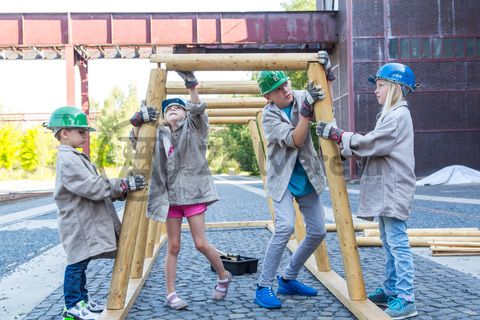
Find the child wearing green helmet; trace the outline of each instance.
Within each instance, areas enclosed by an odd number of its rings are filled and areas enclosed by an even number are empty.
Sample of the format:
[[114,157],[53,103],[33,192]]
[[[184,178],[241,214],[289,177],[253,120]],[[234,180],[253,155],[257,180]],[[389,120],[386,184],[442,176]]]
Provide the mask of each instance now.
[[[306,236],[291,258],[287,267],[281,276],[277,276],[278,288],[277,294],[312,296],[317,295],[317,290],[296,280],[300,269],[322,241],[326,234],[324,213],[320,196],[326,186],[324,173],[318,156],[313,144],[309,129],[313,114],[313,102],[324,99],[325,93],[322,88],[309,81],[306,90],[292,90],[287,76],[281,71],[261,71],[257,80],[261,92],[268,102],[263,111],[262,124],[267,141],[267,195],[272,199],[275,212],[275,230],[267,247],[261,273],[255,293],[254,303],[264,308],[281,308],[281,302],[273,291],[276,273],[283,253],[294,230],[295,220],[294,199],[297,201],[306,224]],[[329,81],[335,79],[330,64],[328,53],[321,50],[318,54],[319,61],[325,68]]]
[[52,131],[56,138],[60,142],[56,163],[56,175],[54,199],[58,208],[57,215],[59,236],[67,256],[67,265],[65,269],[64,284],[64,292],[65,306],[62,316],[66,319],[75,319],[88,320],[97,319],[104,307],[91,299],[86,286],[86,269],[91,260],[101,258],[114,258],[117,250],[116,245],[121,225],[112,201],[119,200],[124,200],[127,193],[144,188],[145,180],[143,176],[134,176],[123,179],[107,179],[99,175],[95,166],[87,155],[77,150],[87,141],[87,131],[95,131],[92,127],[88,126],[87,117],[80,109],[73,107],[63,107],[55,110],[51,115],[49,121],[45,126]]
[[413,71],[407,66],[399,63],[388,63],[379,68],[375,76],[370,76],[369,81],[376,84],[375,95],[382,108],[377,116],[375,128],[364,135],[345,131],[336,127],[334,123],[319,122],[316,129],[317,135],[336,142],[340,145],[342,156],[346,158],[352,157],[360,159],[363,172],[360,182],[360,202],[357,216],[369,219],[377,219],[379,223],[380,235],[386,254],[386,270],[383,285],[367,295],[376,304],[389,307],[384,311],[393,319],[403,319],[412,317],[417,315],[413,285],[414,267],[412,254],[408,239],[406,221],[409,217],[416,185],[414,150],[414,134],[411,116],[405,96],[418,87]]
[[[213,288],[212,297],[215,301],[225,299],[232,276],[224,267],[217,250],[208,241],[205,234],[205,214],[207,206],[217,201],[218,197],[206,158],[206,152],[209,129],[208,117],[205,111],[206,103],[201,103],[196,86],[198,82],[193,72],[177,72],[185,82],[185,86],[189,91],[191,103],[179,98],[165,99],[162,103],[162,112],[165,123],[158,127],[154,154],[152,180],[149,192],[147,211],[147,217],[166,223],[168,245],[165,262],[166,294],[165,304],[175,310],[187,308],[187,303],[177,295],[175,288],[177,265],[177,258],[180,251],[181,227],[183,217],[187,218],[195,246],[207,259],[217,272],[218,278]],[[156,120],[157,112],[153,107],[142,107],[140,111],[135,113],[130,120],[134,127],[130,137],[135,147],[139,129],[143,123]]]

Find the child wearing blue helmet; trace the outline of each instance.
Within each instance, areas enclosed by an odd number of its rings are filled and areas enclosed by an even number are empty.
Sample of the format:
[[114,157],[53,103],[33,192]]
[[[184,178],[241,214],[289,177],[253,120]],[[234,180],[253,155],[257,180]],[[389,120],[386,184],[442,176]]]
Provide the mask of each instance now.
[[[183,217],[187,218],[196,248],[207,258],[218,274],[218,279],[213,289],[212,297],[215,301],[225,299],[232,276],[224,267],[217,250],[208,241],[205,234],[205,214],[207,206],[217,201],[218,197],[206,158],[206,152],[209,129],[208,117],[205,111],[207,105],[201,102],[196,88],[198,81],[192,72],[178,72],[185,82],[185,86],[189,90],[191,103],[179,98],[166,99],[162,103],[162,112],[165,123],[158,127],[153,164],[152,180],[149,191],[147,214],[149,218],[166,223],[168,245],[165,262],[166,296],[165,304],[173,309],[182,309],[187,307],[187,303],[178,296],[175,290],[175,284],[178,254],[180,250],[181,228]],[[151,107],[142,107],[140,111],[135,113],[130,121],[134,127],[131,134],[131,139],[135,146],[139,128],[145,122],[156,121],[157,111]]]
[[388,63],[381,67],[374,76],[369,77],[369,81],[376,84],[375,95],[382,108],[378,115],[375,128],[364,135],[345,131],[336,127],[334,123],[318,122],[316,130],[318,136],[337,142],[340,146],[342,156],[360,158],[363,171],[360,183],[360,200],[358,216],[370,219],[378,219],[381,239],[386,253],[386,271],[383,286],[368,294],[368,298],[376,304],[389,307],[384,311],[393,319],[404,319],[417,315],[415,303],[413,282],[414,276],[414,267],[412,254],[408,239],[406,221],[409,217],[415,191],[416,177],[414,171],[415,164],[414,153],[414,134],[411,116],[405,96],[417,88],[413,71],[408,66],[398,63]]

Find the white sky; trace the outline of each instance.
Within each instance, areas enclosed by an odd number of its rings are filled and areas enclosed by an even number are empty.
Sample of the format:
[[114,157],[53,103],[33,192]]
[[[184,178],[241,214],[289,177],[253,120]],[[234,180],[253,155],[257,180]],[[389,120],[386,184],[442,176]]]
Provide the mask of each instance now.
[[[64,12],[231,12],[264,11],[282,11],[281,3],[285,0],[140,0],[83,0],[79,1],[63,0],[18,0],[14,1],[3,1],[0,9],[0,13]],[[66,104],[66,69],[64,60],[44,60],[22,61],[0,60],[0,73],[2,80],[0,86],[0,104],[3,108],[3,112],[50,112],[58,107]],[[136,84],[139,98],[143,98],[147,90],[149,71],[156,66],[147,60],[134,59],[126,60],[89,60],[89,95],[92,99],[101,103],[110,93],[114,86],[120,87],[126,93],[130,83]],[[197,72],[197,77],[200,81],[205,80],[247,80],[250,76],[245,72]],[[77,78],[76,82],[77,104],[80,107],[80,82],[77,68],[76,73]],[[176,74],[169,75],[168,80],[181,80]]]

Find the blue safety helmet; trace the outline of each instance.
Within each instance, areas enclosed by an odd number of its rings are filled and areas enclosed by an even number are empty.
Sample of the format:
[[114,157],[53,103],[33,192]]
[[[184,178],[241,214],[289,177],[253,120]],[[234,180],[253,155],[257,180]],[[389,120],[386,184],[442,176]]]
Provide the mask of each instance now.
[[419,86],[416,82],[416,79],[414,74],[410,67],[400,63],[388,63],[379,68],[375,76],[372,75],[367,79],[371,82],[375,84],[378,79],[388,81],[399,84],[407,88],[411,93]]
[[184,99],[180,98],[169,98],[171,99],[166,99],[162,101],[162,113],[165,113],[166,109],[170,107],[170,106],[177,105],[185,109],[186,111],[186,103]]

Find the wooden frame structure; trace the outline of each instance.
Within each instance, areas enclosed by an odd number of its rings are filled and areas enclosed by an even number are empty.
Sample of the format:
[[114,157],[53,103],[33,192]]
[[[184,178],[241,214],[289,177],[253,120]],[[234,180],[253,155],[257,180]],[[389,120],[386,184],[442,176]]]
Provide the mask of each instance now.
[[[332,293],[359,319],[390,319],[385,313],[366,298],[364,283],[355,235],[355,227],[352,220],[338,147],[333,141],[320,139],[326,173],[331,195],[336,226],[345,271],[346,281],[330,268],[325,240],[317,249],[305,265],[322,283]],[[207,70],[211,71],[226,70],[232,71],[271,70],[307,70],[309,79],[326,89],[327,98],[314,104],[316,120],[333,121],[333,110],[331,96],[323,67],[318,63],[316,54],[310,53],[280,54],[158,54],[151,56],[151,62],[159,64],[159,68],[152,70],[146,99],[147,105],[159,107],[167,93],[186,93],[177,83],[166,83],[167,70]],[[142,190],[128,195],[123,218],[123,225],[113,272],[107,307],[99,319],[125,319],[143,285],[161,246],[165,242],[166,235],[160,224],[145,217],[147,190]],[[261,113],[260,104],[265,104],[263,98],[221,98],[215,101],[207,99],[210,124],[220,124],[239,123],[248,124],[260,172],[265,186],[266,140],[260,123]],[[151,165],[157,124],[152,123],[141,126],[135,155],[133,161],[133,172],[145,175],[148,180],[151,176]],[[237,82],[202,82],[199,89],[199,93],[247,93],[258,94],[258,88],[251,83],[241,84]],[[269,209],[273,222],[232,222],[207,224],[207,227],[241,227],[264,226],[273,231],[274,214],[272,200],[267,198]],[[296,221],[294,238],[289,241],[288,248],[293,252],[305,235],[305,225],[297,204],[295,204]]]

